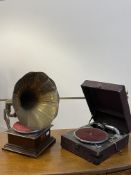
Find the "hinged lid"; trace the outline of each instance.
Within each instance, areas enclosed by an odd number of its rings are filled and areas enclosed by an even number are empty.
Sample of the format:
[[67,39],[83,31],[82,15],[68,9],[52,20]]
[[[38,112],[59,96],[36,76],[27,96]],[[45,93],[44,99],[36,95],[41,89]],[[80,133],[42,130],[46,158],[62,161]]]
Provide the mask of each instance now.
[[131,118],[130,111],[128,103],[127,96],[124,85],[120,85],[108,83],[99,82],[86,80],[81,86],[84,94],[91,113],[93,118],[95,122],[105,123],[113,126],[124,132],[130,132],[131,130]]

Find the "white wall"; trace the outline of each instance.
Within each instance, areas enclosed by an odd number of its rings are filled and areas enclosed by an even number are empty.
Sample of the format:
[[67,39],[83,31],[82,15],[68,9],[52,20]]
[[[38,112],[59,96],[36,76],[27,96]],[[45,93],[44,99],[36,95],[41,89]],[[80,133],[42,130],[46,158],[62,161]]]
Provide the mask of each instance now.
[[[130,78],[131,72],[131,2],[130,0],[58,0],[6,0],[4,1],[0,1],[0,98],[11,98],[14,85],[19,78],[29,71],[42,71],[48,74],[56,82],[60,96],[83,96],[80,86],[82,82],[86,79],[125,84],[129,92],[129,97],[131,93],[131,82]],[[56,128],[78,127],[89,121],[90,114],[85,101],[81,100],[61,101],[58,116],[54,122]],[[1,125],[3,125],[2,114],[3,110],[3,106],[1,103]]]

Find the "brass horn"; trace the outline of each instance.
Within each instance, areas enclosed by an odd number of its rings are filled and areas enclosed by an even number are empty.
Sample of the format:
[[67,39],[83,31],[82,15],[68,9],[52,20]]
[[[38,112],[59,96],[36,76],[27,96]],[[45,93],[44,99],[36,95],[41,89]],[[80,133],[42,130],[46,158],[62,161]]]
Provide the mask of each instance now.
[[56,116],[58,111],[59,103],[59,96],[56,85],[52,79],[48,77],[45,73],[41,72],[30,72],[26,74],[15,84],[12,100],[13,105],[16,115],[21,123],[31,129],[35,130],[50,127],[52,121]]

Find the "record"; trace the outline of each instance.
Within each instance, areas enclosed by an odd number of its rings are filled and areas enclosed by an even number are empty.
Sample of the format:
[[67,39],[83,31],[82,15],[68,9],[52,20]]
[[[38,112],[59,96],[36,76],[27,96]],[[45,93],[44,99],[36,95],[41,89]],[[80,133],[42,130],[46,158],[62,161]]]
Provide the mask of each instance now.
[[108,133],[98,128],[88,127],[84,127],[82,128],[81,128],[75,131],[74,134],[75,138],[84,143],[89,143],[93,144],[102,143],[108,140],[109,136],[108,137]]

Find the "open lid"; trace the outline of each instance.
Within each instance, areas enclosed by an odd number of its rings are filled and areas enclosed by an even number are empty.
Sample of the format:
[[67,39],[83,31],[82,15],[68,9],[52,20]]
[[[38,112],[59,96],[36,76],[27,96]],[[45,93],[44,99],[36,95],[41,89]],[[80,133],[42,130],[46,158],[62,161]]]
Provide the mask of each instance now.
[[108,83],[99,82],[86,80],[81,86],[84,94],[91,113],[93,118],[95,122],[105,123],[113,126],[119,129],[120,131],[125,132],[130,132],[131,130],[131,118],[130,111],[127,99],[127,95],[125,90],[125,86],[124,85],[120,85]]

